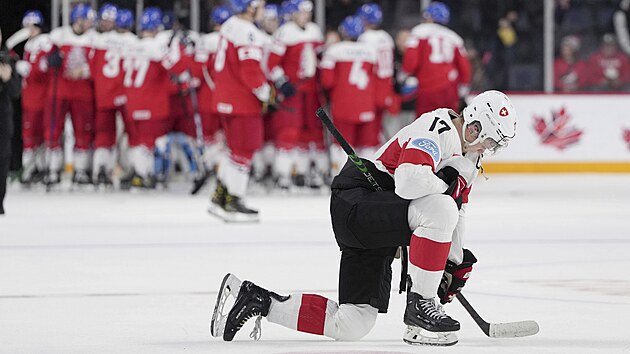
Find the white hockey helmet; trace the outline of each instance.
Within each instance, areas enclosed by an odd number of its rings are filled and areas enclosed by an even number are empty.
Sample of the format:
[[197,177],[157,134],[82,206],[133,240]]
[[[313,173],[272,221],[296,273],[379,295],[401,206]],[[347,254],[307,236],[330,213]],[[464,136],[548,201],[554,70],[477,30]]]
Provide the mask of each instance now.
[[471,145],[482,143],[490,154],[494,154],[508,145],[509,140],[515,137],[516,124],[517,114],[509,98],[502,92],[493,90],[489,90],[477,95],[463,111],[464,125],[464,130],[470,124],[477,122],[481,125],[477,138],[471,142],[465,142]]

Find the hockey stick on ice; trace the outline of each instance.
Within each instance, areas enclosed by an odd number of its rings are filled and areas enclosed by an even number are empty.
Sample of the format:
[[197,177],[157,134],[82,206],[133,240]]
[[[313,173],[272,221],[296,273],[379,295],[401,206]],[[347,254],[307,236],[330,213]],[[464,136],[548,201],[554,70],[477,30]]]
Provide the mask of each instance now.
[[[538,333],[539,329],[538,323],[534,321],[524,321],[504,323],[489,323],[482,319],[481,317],[466,299],[463,294],[459,293],[456,297],[462,305],[481,329],[488,337],[497,338],[520,337],[529,336]],[[326,113],[324,109],[320,107],[316,112],[317,117],[320,119],[348,155],[351,160],[370,182],[376,191],[382,190],[367,168],[335,126]],[[407,250],[404,246],[402,250]]]
[[532,320],[503,323],[489,323],[482,319],[481,317],[467,300],[461,292],[455,296],[462,305],[481,329],[488,337],[497,338],[522,337],[536,334],[539,330],[539,326],[537,322]]

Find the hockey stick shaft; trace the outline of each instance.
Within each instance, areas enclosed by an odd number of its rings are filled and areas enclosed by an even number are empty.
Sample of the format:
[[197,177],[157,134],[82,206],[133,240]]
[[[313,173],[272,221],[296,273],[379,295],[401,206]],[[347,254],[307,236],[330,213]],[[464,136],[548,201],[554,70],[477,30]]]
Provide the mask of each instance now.
[[359,170],[360,170],[376,191],[382,191],[382,189],[378,183],[369,171],[367,167],[360,158],[359,158],[354,150],[338,130],[328,115],[321,106],[316,112],[316,115],[322,122],[340,145],[349,158]]

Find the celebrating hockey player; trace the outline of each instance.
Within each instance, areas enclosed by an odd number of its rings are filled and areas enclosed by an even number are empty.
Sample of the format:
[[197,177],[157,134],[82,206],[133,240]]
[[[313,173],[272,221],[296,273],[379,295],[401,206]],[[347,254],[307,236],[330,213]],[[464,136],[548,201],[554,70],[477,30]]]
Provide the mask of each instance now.
[[124,107],[126,100],[123,84],[124,73],[122,69],[122,59],[123,51],[135,42],[135,37],[131,32],[121,33],[114,30],[115,24],[120,22],[119,12],[123,21],[120,26],[128,26],[133,19],[124,16],[125,12],[110,4],[104,4],[100,9],[97,17],[99,33],[95,36],[94,45],[90,60],[94,81],[96,104],[95,131],[93,166],[93,179],[96,185],[112,186],[112,175],[115,164],[116,124],[117,112],[124,121],[126,113]]
[[[169,114],[169,97],[170,73],[179,74],[188,67],[183,58],[178,37],[173,37],[169,33],[162,31],[162,12],[158,8],[150,7],[144,10],[141,19],[141,27],[140,39],[135,41],[124,53],[123,66],[125,72],[123,81],[127,98],[127,111],[133,126],[130,130],[129,138],[130,152],[130,160],[133,170],[130,174],[121,180],[121,188],[135,187],[154,188],[155,184],[153,151],[157,138],[163,136],[177,126],[177,122],[171,120]],[[190,118],[190,130],[194,133],[194,126]]]
[[23,60],[16,63],[16,69],[23,79],[22,92],[22,118],[23,122],[22,129],[24,151],[22,157],[23,171],[20,178],[20,182],[27,185],[41,180],[46,169],[43,144],[44,140],[44,111],[49,80],[48,64],[45,55],[53,48],[48,34],[41,33],[44,20],[42,13],[38,10],[30,10],[25,13],[22,22],[23,28],[30,29],[30,36],[24,47]]
[[[447,315],[441,305],[450,302],[466,283],[476,259],[471,251],[463,248],[465,212],[471,186],[476,177],[484,155],[498,153],[515,135],[517,115],[508,97],[499,91],[486,91],[474,98],[460,115],[447,107],[426,113],[399,131],[378,150],[374,159],[362,161],[383,190],[378,192],[350,160],[332,182],[331,211],[333,231],[342,253],[339,276],[339,303],[315,294],[295,294],[281,296],[247,281],[240,282],[233,274],[225,275],[211,324],[211,334],[230,342],[248,318],[259,316],[289,328],[342,340],[358,340],[367,334],[375,324],[377,314],[387,312],[391,286],[391,264],[399,246],[409,247],[409,277],[403,274],[407,293],[404,322],[407,326],[402,339],[411,345],[455,345],[460,323]],[[235,302],[228,313],[224,306],[229,295],[235,297]],[[258,320],[252,336],[259,336],[260,324]]]
[[[333,118],[337,127],[351,145],[355,146],[361,156],[370,151],[374,152],[380,144],[379,139],[380,126],[374,124],[377,104],[377,51],[372,45],[355,41],[364,31],[363,21],[358,17],[350,16],[343,20],[338,29],[344,41],[328,46],[320,65],[321,69],[321,83],[324,88],[330,90],[330,101]],[[338,145],[334,145],[331,151],[333,163],[333,175],[339,172],[346,160],[346,155]]]
[[[371,123],[375,125],[374,130],[380,133],[382,129],[383,114],[385,109],[394,110],[399,110],[393,106],[401,104],[396,99],[393,91],[394,59],[394,42],[391,36],[385,31],[379,28],[382,22],[383,16],[380,6],[375,3],[368,3],[360,7],[356,15],[362,19],[365,26],[365,30],[359,37],[357,41],[371,45],[377,50],[376,74],[377,86],[377,91],[375,117],[374,121]],[[371,156],[376,150],[376,148],[368,149],[363,150],[363,156]]]
[[48,57],[49,67],[53,70],[49,92],[50,102],[46,108],[45,118],[46,123],[44,133],[47,143],[48,172],[44,181],[49,187],[60,182],[60,175],[63,165],[63,154],[60,137],[64,127],[65,115],[70,112],[75,140],[73,161],[74,165],[73,182],[82,185],[91,183],[91,151],[94,134],[94,92],[90,67],[88,60],[94,38],[95,32],[91,29],[95,15],[89,4],[79,3],[72,8],[70,16],[71,25],[54,29],[50,34],[54,47]]
[[[399,74],[397,80],[405,86],[417,85],[416,117],[440,107],[458,109],[460,98],[464,98],[468,94],[471,77],[471,68],[464,45],[463,39],[457,34],[446,26],[450,19],[450,11],[446,5],[437,1],[433,1],[423,11],[424,22],[413,28],[406,44],[406,48],[403,59],[402,70]],[[415,82],[409,85],[411,81]]]
[[216,172],[222,149],[222,139],[220,135],[220,117],[216,114],[212,112],[211,99],[215,84],[213,80],[210,76],[210,65],[217,50],[219,39],[219,32],[222,24],[230,18],[232,14],[230,10],[227,6],[217,6],[211,11],[210,22],[212,25],[212,32],[200,36],[199,42],[196,47],[196,52],[194,58],[193,75],[199,79],[200,83],[198,90],[198,109],[201,116],[204,142],[203,153],[203,158],[206,171]]
[[272,92],[261,67],[261,62],[263,55],[264,34],[253,23],[261,20],[265,3],[258,0],[231,0],[230,4],[234,14],[221,27],[219,44],[211,66],[211,76],[217,84],[212,96],[212,111],[220,115],[229,153],[224,155],[218,169],[216,189],[211,199],[209,212],[229,221],[258,221],[258,211],[245,206],[243,199],[246,193],[253,154],[263,145],[263,123],[262,119],[263,107],[273,103]]
[[[303,186],[310,169],[311,161],[309,154],[319,157],[319,175],[327,170],[327,161],[323,151],[323,131],[320,123],[313,113],[319,105],[316,73],[317,65],[317,53],[323,45],[324,39],[321,29],[311,21],[313,5],[310,0],[290,0],[284,7],[284,11],[290,20],[282,25],[274,35],[275,43],[269,57],[269,75],[282,99],[282,108],[273,114],[271,128],[276,149],[275,168],[279,187],[287,189],[291,182],[291,173],[295,169],[298,177],[297,184]],[[314,181],[317,186],[322,184],[321,177]]]

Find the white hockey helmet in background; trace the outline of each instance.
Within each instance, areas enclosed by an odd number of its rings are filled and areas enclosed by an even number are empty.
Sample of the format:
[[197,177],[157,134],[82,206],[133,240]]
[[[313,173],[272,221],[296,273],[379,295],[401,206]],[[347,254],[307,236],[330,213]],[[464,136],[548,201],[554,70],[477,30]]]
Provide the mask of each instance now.
[[482,143],[492,155],[508,145],[509,140],[515,137],[517,114],[509,98],[503,92],[492,90],[484,92],[473,98],[469,105],[463,110],[464,126],[464,130],[470,124],[477,122],[481,125],[478,137],[473,142],[466,142],[471,145]]

